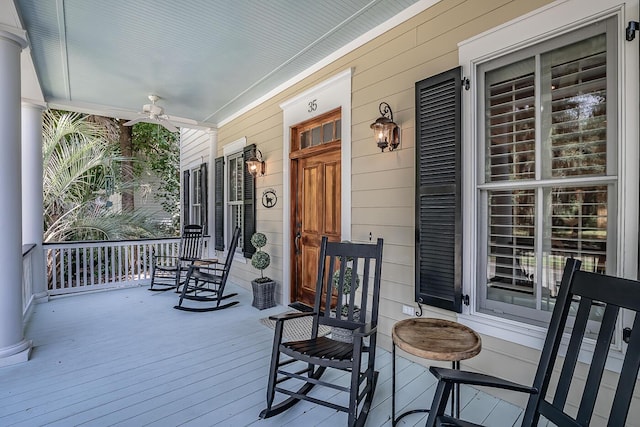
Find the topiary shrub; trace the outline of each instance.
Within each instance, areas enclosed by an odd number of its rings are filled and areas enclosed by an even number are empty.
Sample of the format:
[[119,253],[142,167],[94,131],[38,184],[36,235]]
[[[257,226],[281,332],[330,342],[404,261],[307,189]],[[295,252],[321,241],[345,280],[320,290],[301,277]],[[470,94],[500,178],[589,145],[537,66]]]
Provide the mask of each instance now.
[[263,251],[262,247],[266,246],[267,240],[266,236],[262,233],[257,232],[252,235],[251,240],[252,245],[256,248],[256,252],[252,255],[251,262],[252,266],[260,270],[261,274],[260,278],[256,279],[256,282],[260,283],[264,283],[272,281],[269,277],[264,277],[264,271],[270,264],[270,258],[269,254]]

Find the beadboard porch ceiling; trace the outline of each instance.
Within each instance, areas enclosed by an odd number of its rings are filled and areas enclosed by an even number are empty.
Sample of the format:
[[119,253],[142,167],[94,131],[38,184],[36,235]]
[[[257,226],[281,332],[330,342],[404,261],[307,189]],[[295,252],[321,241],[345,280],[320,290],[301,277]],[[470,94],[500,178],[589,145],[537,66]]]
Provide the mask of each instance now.
[[136,117],[150,93],[161,96],[159,103],[175,121],[185,118],[204,126],[214,126],[224,122],[288,82],[297,78],[321,64],[325,65],[346,52],[436,3],[439,0],[278,0],[268,1],[246,0],[136,0],[0,0],[0,24],[26,29],[30,45],[26,59],[34,64],[23,64],[23,97],[38,98],[38,91],[32,87],[25,89],[37,76],[43,100],[53,107],[108,115],[127,119]]

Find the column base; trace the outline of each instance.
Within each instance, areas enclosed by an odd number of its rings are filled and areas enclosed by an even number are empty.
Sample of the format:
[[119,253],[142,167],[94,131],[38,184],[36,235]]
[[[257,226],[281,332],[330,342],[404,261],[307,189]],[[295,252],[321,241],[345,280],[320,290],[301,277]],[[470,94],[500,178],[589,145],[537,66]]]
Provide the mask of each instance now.
[[29,360],[32,347],[32,340],[23,340],[23,341],[15,345],[5,348],[0,348],[0,367],[2,367],[25,362]]

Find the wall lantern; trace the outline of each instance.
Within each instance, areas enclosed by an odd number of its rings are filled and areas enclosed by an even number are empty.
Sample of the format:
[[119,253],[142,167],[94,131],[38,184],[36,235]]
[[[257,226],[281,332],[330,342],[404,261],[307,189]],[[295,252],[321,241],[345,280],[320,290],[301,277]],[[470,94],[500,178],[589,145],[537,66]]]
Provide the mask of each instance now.
[[246,160],[246,164],[249,172],[254,178],[258,176],[263,176],[265,172],[265,163],[263,160],[262,153],[256,149],[251,153],[250,157]]
[[392,151],[398,147],[400,143],[400,128],[393,120],[393,114],[391,108],[385,101],[379,104],[379,109],[381,116],[375,122],[370,125],[371,129],[373,129],[376,142],[383,153],[386,147],[391,151]]

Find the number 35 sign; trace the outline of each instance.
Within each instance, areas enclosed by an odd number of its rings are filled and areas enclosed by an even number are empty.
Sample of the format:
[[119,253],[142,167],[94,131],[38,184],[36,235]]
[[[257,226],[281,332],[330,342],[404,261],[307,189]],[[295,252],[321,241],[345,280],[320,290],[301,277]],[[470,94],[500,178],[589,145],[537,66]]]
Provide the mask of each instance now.
[[317,99],[313,99],[313,100],[308,102],[308,107],[307,112],[310,113],[314,112],[316,111],[318,107],[317,103]]

